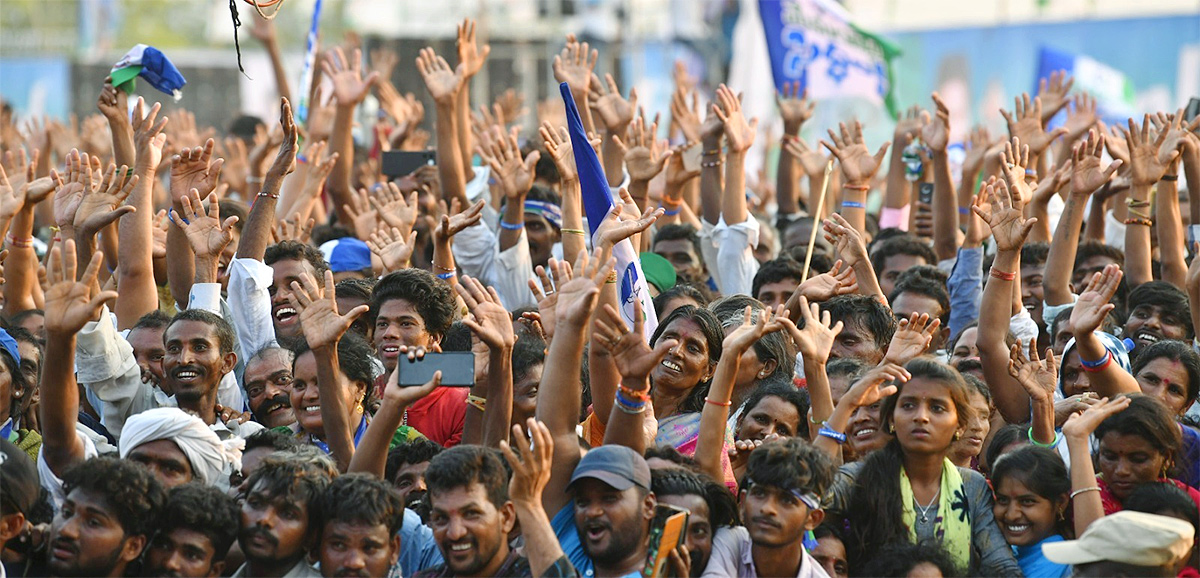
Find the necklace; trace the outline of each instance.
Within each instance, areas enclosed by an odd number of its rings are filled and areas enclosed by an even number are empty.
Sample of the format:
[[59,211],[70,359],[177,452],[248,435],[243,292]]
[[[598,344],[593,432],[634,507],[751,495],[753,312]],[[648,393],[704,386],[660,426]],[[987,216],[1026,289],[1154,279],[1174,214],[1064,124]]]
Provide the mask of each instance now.
[[921,514],[920,521],[924,523],[928,522],[928,513],[933,506],[937,501],[940,495],[940,486],[938,490],[927,505],[922,507],[917,501],[914,494],[914,502]]

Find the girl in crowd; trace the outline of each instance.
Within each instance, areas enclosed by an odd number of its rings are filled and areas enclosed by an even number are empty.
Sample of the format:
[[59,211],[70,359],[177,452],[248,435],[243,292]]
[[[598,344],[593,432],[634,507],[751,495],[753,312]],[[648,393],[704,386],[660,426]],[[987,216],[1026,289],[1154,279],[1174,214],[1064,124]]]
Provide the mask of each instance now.
[[1028,578],[1064,578],[1072,573],[1070,566],[1053,563],[1042,556],[1042,544],[1062,541],[1068,530],[1065,513],[1069,501],[1070,481],[1065,465],[1059,455],[1051,449],[1025,446],[1003,455],[994,465],[991,481],[995,497],[993,512],[1000,529],[1015,555],[1023,573]]
[[991,419],[994,412],[990,392],[983,382],[974,376],[962,375],[968,386],[968,401],[973,411],[966,430],[961,438],[952,445],[950,453],[950,460],[957,466],[978,469],[979,458],[991,431]]
[[[833,454],[846,437],[837,430],[844,428],[852,411],[882,399],[881,415],[882,427],[894,433],[894,439],[862,461],[842,467],[839,478],[825,500],[830,519],[845,519],[850,527],[845,539],[852,567],[861,572],[866,561],[876,558],[883,547],[900,543],[918,543],[928,540],[941,544],[957,568],[979,575],[1017,575],[1019,567],[994,520],[992,496],[986,480],[975,471],[954,466],[947,458],[952,445],[966,431],[971,415],[968,386],[957,371],[943,363],[920,357],[901,367],[887,363],[871,371],[845,394],[830,420],[822,427],[816,445]],[[892,380],[896,385],[883,385]]]
[[[1138,354],[1132,366],[1132,372],[1143,394],[1158,398],[1174,416],[1182,416],[1196,402],[1200,386],[1200,356],[1190,347],[1181,341],[1167,340],[1151,344]],[[1200,430],[1180,422],[1181,445],[1176,457],[1172,475],[1192,488],[1200,489]]]

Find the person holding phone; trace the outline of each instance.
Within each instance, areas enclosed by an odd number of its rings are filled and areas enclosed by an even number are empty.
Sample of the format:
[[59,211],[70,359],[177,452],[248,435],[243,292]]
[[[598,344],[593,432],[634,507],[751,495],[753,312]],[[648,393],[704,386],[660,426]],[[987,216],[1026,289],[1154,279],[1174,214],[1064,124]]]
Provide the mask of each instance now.
[[740,485],[740,514],[744,527],[721,528],[717,531],[708,563],[702,576],[715,578],[725,576],[795,576],[799,578],[828,578],[821,564],[806,551],[804,544],[806,533],[820,525],[825,516],[821,506],[822,495],[832,486],[835,474],[832,463],[827,456],[800,438],[790,438],[767,443],[753,451]]

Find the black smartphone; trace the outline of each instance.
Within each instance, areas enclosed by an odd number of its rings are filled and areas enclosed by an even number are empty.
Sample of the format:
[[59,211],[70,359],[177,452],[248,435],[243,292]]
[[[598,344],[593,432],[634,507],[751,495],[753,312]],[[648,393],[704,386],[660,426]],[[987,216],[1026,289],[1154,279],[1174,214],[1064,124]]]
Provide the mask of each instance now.
[[669,553],[685,542],[689,512],[681,508],[665,504],[659,503],[656,507],[650,530],[649,539],[648,559],[641,575],[645,578],[685,578],[675,576],[669,563]]
[[1194,118],[1200,115],[1200,97],[1191,97],[1185,111],[1185,120],[1190,123]]
[[408,176],[423,166],[436,164],[436,152],[431,150],[424,151],[390,151],[382,153],[381,173],[390,178],[395,178]]
[[932,183],[922,183],[919,185],[918,196],[918,202],[931,206],[933,198],[934,186]]
[[448,387],[471,387],[475,384],[474,354],[470,352],[446,352],[442,353],[426,353],[422,359],[409,360],[406,355],[401,355],[397,363],[398,383],[400,387],[421,386],[431,380],[435,372],[442,371],[441,386]]

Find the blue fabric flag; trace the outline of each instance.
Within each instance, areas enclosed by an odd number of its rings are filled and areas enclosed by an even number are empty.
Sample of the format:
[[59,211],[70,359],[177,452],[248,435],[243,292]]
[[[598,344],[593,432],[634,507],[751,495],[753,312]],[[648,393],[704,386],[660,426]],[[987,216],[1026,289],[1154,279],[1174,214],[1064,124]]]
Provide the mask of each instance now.
[[[596,243],[596,232],[601,223],[615,206],[611,190],[599,159],[589,141],[568,85],[564,82],[559,85],[565,105],[568,128],[580,183],[582,200],[592,239],[593,247]],[[614,246],[612,253],[616,260],[616,270],[620,284],[619,292],[620,312],[627,325],[632,329],[636,308],[640,306],[644,317],[644,336],[648,339],[657,327],[657,318],[638,256],[630,241],[625,239]],[[576,255],[564,255],[570,261],[575,260]]]

